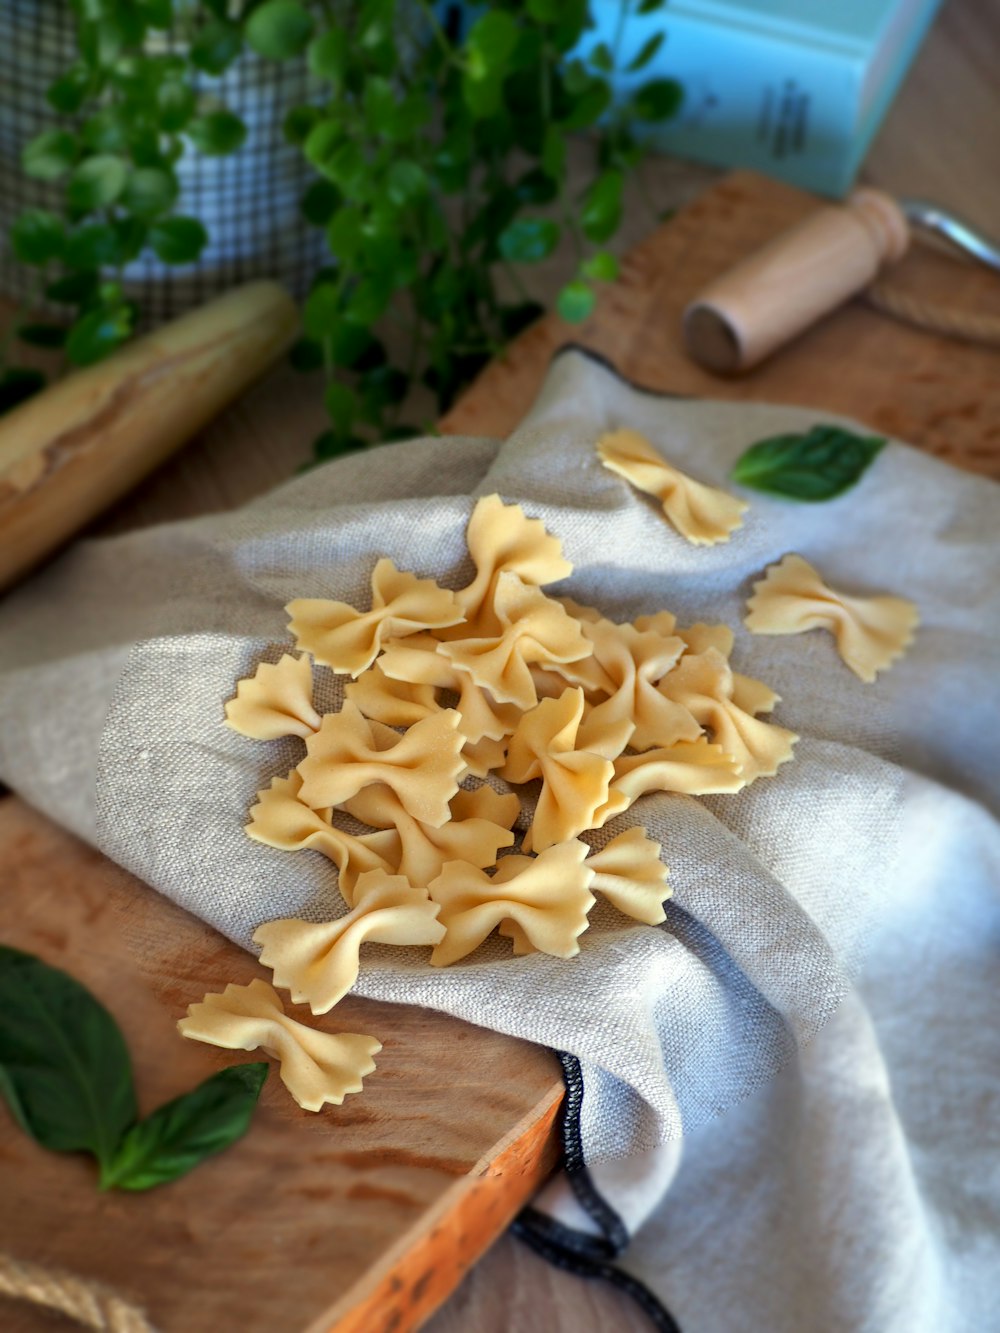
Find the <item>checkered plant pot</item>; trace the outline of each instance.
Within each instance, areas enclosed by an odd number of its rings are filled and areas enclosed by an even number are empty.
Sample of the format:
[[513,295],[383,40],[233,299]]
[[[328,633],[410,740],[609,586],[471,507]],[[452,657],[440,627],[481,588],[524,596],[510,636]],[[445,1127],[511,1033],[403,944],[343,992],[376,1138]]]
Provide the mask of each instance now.
[[[200,218],[211,237],[198,262],[174,269],[147,253],[125,270],[125,281],[147,324],[158,322],[238,283],[257,277],[275,277],[301,297],[322,260],[323,235],[300,217],[299,198],[313,174],[298,149],[284,140],[281,123],[288,108],[309,100],[309,76],[302,61],[266,62],[247,52],[220,78],[202,77],[199,92],[207,105],[220,101],[244,120],[248,131],[244,146],[228,157],[204,157],[190,147],[175,167],[182,187],[175,212]],[[17,299],[28,295],[34,275],[16,262],[5,239],[12,222],[25,207],[61,209],[62,187],[30,179],[20,170],[20,152],[29,139],[58,121],[45,96],[46,89],[75,59],[75,23],[66,0],[0,0],[0,291]],[[178,39],[157,33],[166,51],[181,49]]]

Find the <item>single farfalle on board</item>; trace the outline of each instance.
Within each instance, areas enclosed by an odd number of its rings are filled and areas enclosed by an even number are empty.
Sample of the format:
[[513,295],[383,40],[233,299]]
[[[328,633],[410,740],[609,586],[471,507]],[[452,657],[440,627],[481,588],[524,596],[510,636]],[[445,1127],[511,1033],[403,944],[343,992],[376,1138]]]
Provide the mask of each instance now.
[[182,1036],[235,1051],[262,1049],[280,1062],[280,1077],[299,1106],[308,1111],[319,1111],[327,1103],[340,1105],[346,1095],[362,1091],[363,1078],[375,1070],[373,1056],[381,1050],[381,1043],[371,1036],[349,1033],[328,1033],[289,1018],[275,989],[258,978],[245,986],[229,984],[222,993],[212,993],[189,1007],[187,1016],[177,1023]]
[[907,650],[919,623],[919,613],[912,602],[888,594],[869,597],[848,596],[828,586],[814,567],[797,554],[789,554],[768,569],[764,578],[754,584],[754,593],[747,604],[746,627],[756,634],[789,635],[820,628],[833,634],[838,653],[847,666],[865,683],[871,683]]
[[718,488],[696,481],[666,461],[647,438],[635,430],[623,428],[602,435],[597,444],[597,453],[604,467],[622,477],[636,488],[657,498],[661,503],[664,516],[680,535],[694,545],[711,545],[729,540],[732,533],[741,526],[747,503]]

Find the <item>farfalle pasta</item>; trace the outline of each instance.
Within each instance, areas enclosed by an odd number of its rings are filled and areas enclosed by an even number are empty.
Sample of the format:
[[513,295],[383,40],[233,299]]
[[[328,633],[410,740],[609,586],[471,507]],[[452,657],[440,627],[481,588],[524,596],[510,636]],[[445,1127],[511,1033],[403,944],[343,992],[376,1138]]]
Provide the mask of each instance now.
[[[794,734],[758,716],[773,709],[779,698],[768,686],[732,669],[733,634],[726,626],[698,623],[684,629],[665,608],[623,625],[567,596],[551,597],[542,588],[573,573],[559,540],[521,510],[493,495],[476,501],[467,532],[476,576],[456,594],[380,560],[374,568],[370,610],[319,599],[294,600],[288,607],[301,658],[288,655],[242,682],[226,708],[227,723],[251,739],[301,738],[306,753],[290,774],[275,777],[250,810],[247,835],[271,848],[320,852],[335,866],[346,912],[324,923],[287,919],[261,923],[254,937],[276,984],[318,1014],[329,1012],[354,985],[364,961],[362,943],[431,948],[430,963],[443,967],[470,957],[494,931],[509,939],[516,957],[541,952],[568,958],[577,953],[597,894],[635,923],[660,925],[670,889],[660,846],[638,825],[615,831],[613,820],[650,792],[689,796],[735,792],[791,758]],[[291,1081],[311,1106],[338,1099],[327,1059],[304,1065],[287,1034],[297,1026],[260,990],[249,1001],[234,987],[196,1007],[200,1026],[242,1041],[263,1032],[292,1072]],[[665,498],[674,520],[696,540],[718,540],[735,526],[730,498],[683,478]],[[351,675],[340,710],[320,717],[313,706],[312,666]],[[591,852],[585,837],[609,825],[604,847]]]
[[769,568],[764,578],[754,584],[754,593],[747,604],[746,625],[753,633],[775,635],[799,634],[817,628],[827,629],[834,637],[838,653],[847,666],[865,683],[870,683],[904,653],[911,642],[919,622],[919,614],[912,602],[893,596],[853,597],[831,589],[811,564],[797,554],[789,554]]
[[202,1002],[189,1006],[188,1015],[177,1023],[182,1036],[235,1051],[262,1049],[280,1062],[280,1077],[299,1106],[315,1113],[327,1103],[340,1105],[346,1095],[362,1091],[363,1078],[375,1070],[374,1056],[382,1049],[379,1040],[362,1034],[322,1032],[288,1017],[274,988],[258,978],[246,986],[228,985],[223,993],[206,994]]
[[632,429],[620,429],[601,436],[597,444],[597,453],[603,465],[638,489],[659,499],[668,522],[688,541],[695,545],[712,545],[729,539],[733,531],[742,525],[742,515],[748,506],[745,502],[719,489],[696,481],[665,461],[647,438]]

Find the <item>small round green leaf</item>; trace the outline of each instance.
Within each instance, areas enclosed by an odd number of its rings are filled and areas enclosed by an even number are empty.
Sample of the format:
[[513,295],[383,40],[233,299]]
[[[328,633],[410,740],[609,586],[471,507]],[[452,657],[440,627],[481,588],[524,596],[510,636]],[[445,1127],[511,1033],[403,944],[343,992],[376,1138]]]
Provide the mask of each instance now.
[[30,265],[43,265],[61,256],[65,240],[63,224],[57,216],[42,209],[29,209],[21,213],[10,228],[10,240],[17,260]]
[[298,54],[305,49],[313,30],[313,18],[305,8],[294,0],[268,0],[250,15],[245,28],[246,40],[257,53],[268,58],[279,60],[287,59]]
[[665,40],[666,34],[662,31],[653,34],[645,41],[637,54],[626,66],[627,72],[634,73],[644,69],[653,59]]
[[569,323],[578,323],[584,321],[593,311],[596,300],[595,294],[591,287],[584,281],[578,279],[570,282],[560,291],[557,301],[558,314]]
[[196,96],[193,88],[181,79],[172,79],[163,83],[159,88],[157,94],[157,106],[160,129],[166,133],[177,133],[185,127],[193,115],[196,105]]
[[350,387],[338,381],[333,381],[327,386],[324,396],[324,404],[337,435],[347,435],[358,411],[359,403],[357,395]]
[[208,242],[209,236],[204,226],[197,218],[181,216],[171,216],[154,223],[149,234],[149,242],[154,252],[162,262],[173,265],[181,265],[195,262]]
[[552,220],[521,218],[511,223],[499,236],[498,247],[503,259],[519,262],[538,262],[552,253],[559,241],[561,227]]
[[67,200],[71,209],[78,213],[87,213],[109,206],[120,197],[127,183],[128,173],[126,164],[121,157],[109,154],[97,154],[86,159],[74,169],[67,187]]
[[598,281],[614,281],[619,275],[619,263],[616,257],[609,252],[603,251],[594,254],[582,265],[581,272],[584,277]]
[[124,205],[135,216],[145,220],[156,218],[169,210],[176,200],[179,188],[177,180],[172,172],[158,168],[140,168],[132,173],[127,183],[123,198]]
[[211,75],[218,75],[224,72],[242,51],[242,35],[237,24],[217,19],[206,24],[196,36],[190,48],[190,59],[197,68]]
[[390,167],[386,177],[386,190],[389,200],[395,205],[400,207],[425,194],[428,186],[426,174],[417,163],[405,160],[396,160]]
[[104,266],[118,264],[120,255],[119,235],[113,227],[107,223],[95,222],[77,228],[68,238],[64,254],[65,263],[73,269],[98,269]]
[[112,309],[102,308],[85,313],[73,326],[66,343],[67,356],[74,365],[85,366],[98,362],[128,338],[131,332],[132,317],[130,312],[125,306]]
[[674,117],[683,102],[683,89],[681,84],[671,78],[651,81],[643,85],[636,93],[634,99],[635,112],[639,119],[650,122],[658,122]]
[[117,107],[107,107],[101,109],[85,122],[81,131],[81,138],[86,147],[97,153],[123,153],[128,149],[130,133],[127,118]]
[[46,94],[46,99],[55,111],[65,115],[73,115],[78,111],[85,101],[91,89],[92,76],[85,65],[79,64],[71,67],[48,87]]
[[300,202],[300,209],[306,220],[314,226],[325,226],[330,222],[341,202],[341,194],[332,183],[324,179],[316,179],[305,191]]
[[31,140],[22,151],[21,160],[24,173],[35,180],[56,181],[70,171],[78,157],[78,146],[76,138],[67,131],[54,129],[44,131]]
[[615,233],[621,220],[623,181],[622,172],[611,170],[603,173],[586,193],[580,213],[580,224],[588,240],[595,244],[603,244]]
[[197,117],[189,123],[185,132],[199,151],[208,156],[219,156],[228,154],[240,148],[246,139],[247,130],[243,121],[232,112],[219,110]]
[[334,83],[339,83],[349,62],[350,52],[349,36],[345,28],[333,27],[312,40],[309,45],[307,60],[310,71],[318,77],[326,79]]
[[319,341],[324,339],[336,323],[340,314],[340,301],[336,288],[330,283],[321,283],[311,291],[305,303],[303,314],[303,325],[308,336]]
[[323,113],[319,108],[311,106],[298,106],[290,109],[285,116],[282,125],[282,133],[287,142],[300,146],[304,144],[310,133],[323,120]]
[[333,216],[327,230],[327,240],[330,251],[341,263],[348,264],[357,256],[362,240],[362,218],[357,209],[350,207],[342,207]]

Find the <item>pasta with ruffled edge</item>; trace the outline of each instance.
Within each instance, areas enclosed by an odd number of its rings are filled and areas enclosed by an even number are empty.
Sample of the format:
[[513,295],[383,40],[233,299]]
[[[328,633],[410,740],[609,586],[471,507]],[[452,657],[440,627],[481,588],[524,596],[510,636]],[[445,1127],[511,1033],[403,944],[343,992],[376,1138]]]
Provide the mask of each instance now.
[[746,627],[756,634],[783,635],[803,633],[820,627],[833,635],[839,655],[852,672],[866,683],[873,683],[880,672],[889,668],[909,647],[919,623],[919,612],[912,602],[888,594],[864,598],[839,593],[826,584],[816,569],[800,556],[790,553],[768,568],[764,578],[754,584],[754,593],[747,603]]
[[188,1014],[176,1024],[184,1037],[232,1050],[249,1051],[260,1048],[280,1062],[280,1077],[299,1106],[315,1113],[327,1103],[341,1105],[346,1095],[362,1091],[363,1079],[376,1068],[372,1057],[382,1049],[380,1041],[367,1035],[347,1033],[332,1034],[315,1029],[288,1017],[274,988],[258,978],[245,987],[229,983],[223,992],[206,994],[202,1002],[189,1005]]
[[747,503],[722,490],[696,481],[665,461],[647,438],[634,430],[623,428],[603,435],[597,442],[597,453],[604,467],[622,477],[636,488],[659,499],[665,516],[678,533],[693,545],[710,545],[729,540],[733,531],[741,527]]

